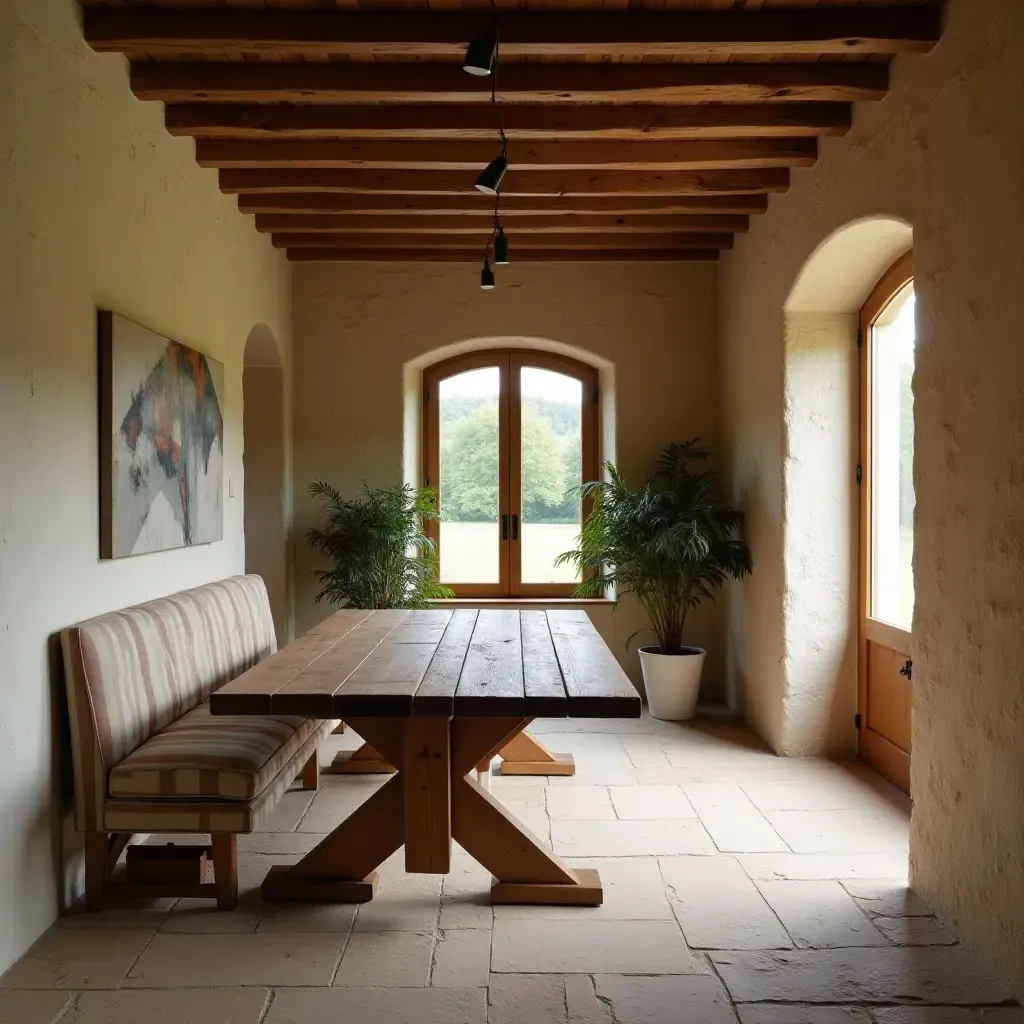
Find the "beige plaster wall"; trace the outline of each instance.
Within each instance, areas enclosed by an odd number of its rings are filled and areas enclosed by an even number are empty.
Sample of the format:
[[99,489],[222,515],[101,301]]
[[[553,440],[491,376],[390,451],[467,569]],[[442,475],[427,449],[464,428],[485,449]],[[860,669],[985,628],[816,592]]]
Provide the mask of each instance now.
[[246,366],[243,373],[244,512],[245,570],[261,576],[266,584],[279,644],[283,645],[289,638],[290,614],[289,549],[286,509],[288,483],[286,475],[286,437],[284,372],[279,367]]
[[[1024,220],[1024,127],[1021,120],[1024,8],[1017,0],[951,0],[943,41],[928,57],[902,57],[893,65],[891,93],[882,103],[859,106],[850,136],[824,142],[818,166],[795,174],[792,191],[775,199],[722,267],[720,295],[724,437],[734,495],[744,504],[757,570],[751,580],[729,590],[730,674],[743,693],[750,721],[781,751],[790,750],[794,717],[786,668],[785,462],[791,426],[784,397],[784,305],[803,265],[829,236],[848,223],[882,213],[913,225],[918,306],[917,370],[914,383],[917,439],[914,656],[912,884],[952,922],[962,936],[996,961],[1024,995],[1024,689],[1021,682],[1024,605],[1024,368],[1021,236]],[[858,301],[863,301],[872,282],[860,282]]]
[[[78,841],[66,822],[70,794],[68,740],[62,720],[63,682],[53,635],[61,628],[90,615],[235,573],[244,568],[242,509],[242,352],[252,326],[267,324],[287,351],[290,323],[288,266],[217,188],[216,173],[196,168],[190,141],[169,138],[162,126],[162,106],[132,99],[122,58],[94,55],[81,41],[77,5],[70,0],[0,0],[0,439],[0,941],[0,971],[13,962],[55,917],[66,885],[73,896],[79,883]],[[112,308],[225,363],[225,536],[214,545],[106,562],[98,559],[97,357],[95,331],[96,307]]]
[[[310,481],[323,476],[353,494],[362,479],[375,484],[402,481],[416,452],[404,450],[403,435],[406,366],[450,345],[474,343],[481,347],[521,344],[543,347],[558,344],[602,365],[614,364],[614,399],[616,462],[630,480],[641,481],[665,442],[701,435],[714,446],[719,438],[714,264],[522,264],[499,269],[499,287],[492,293],[478,287],[479,267],[456,264],[322,264],[294,266],[295,410],[295,607],[297,632],[328,614],[329,607],[315,605],[314,563],[301,532],[317,518],[306,492]],[[688,639],[709,648],[703,699],[722,698],[722,607],[710,605],[693,616]],[[615,616],[599,617],[609,642],[635,681],[640,679],[636,651],[625,652],[626,637],[645,622],[636,609],[624,602]]]

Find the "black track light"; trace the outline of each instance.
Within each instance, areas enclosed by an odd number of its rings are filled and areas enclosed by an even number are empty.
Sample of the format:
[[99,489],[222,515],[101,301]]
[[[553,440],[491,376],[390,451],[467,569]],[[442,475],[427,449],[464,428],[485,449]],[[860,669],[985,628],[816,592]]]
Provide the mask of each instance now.
[[481,289],[486,290],[493,290],[495,287],[495,277],[493,271],[490,266],[488,258],[485,256],[483,267],[481,271]]
[[475,185],[476,189],[485,194],[497,195],[508,166],[504,150],[489,163],[476,180]]
[[463,67],[466,72],[475,76],[485,77],[491,74],[495,59],[498,37],[497,23],[493,22],[489,28],[474,39],[467,47]]
[[507,265],[511,263],[508,240],[503,230],[499,225],[493,244],[495,265]]

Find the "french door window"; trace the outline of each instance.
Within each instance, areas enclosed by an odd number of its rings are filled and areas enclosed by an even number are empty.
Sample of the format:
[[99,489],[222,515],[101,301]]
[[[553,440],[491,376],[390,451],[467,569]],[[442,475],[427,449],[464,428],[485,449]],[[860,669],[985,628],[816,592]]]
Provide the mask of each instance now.
[[517,350],[474,353],[436,364],[424,373],[424,483],[438,490],[442,521],[429,525],[439,549],[441,581],[463,597],[569,596],[579,580],[573,566],[555,564],[559,554],[576,546],[584,511],[577,490],[582,481],[595,479],[599,463],[597,439],[597,375],[593,368],[558,355]]

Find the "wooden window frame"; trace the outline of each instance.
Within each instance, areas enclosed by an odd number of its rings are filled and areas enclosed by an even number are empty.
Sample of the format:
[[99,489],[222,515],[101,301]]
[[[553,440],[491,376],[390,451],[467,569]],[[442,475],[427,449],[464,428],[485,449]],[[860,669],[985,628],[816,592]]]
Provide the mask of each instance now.
[[873,438],[874,327],[892,302],[914,279],[914,258],[912,250],[899,258],[885,273],[872,290],[860,312],[860,503],[858,577],[858,737],[861,756],[880,767],[887,776],[909,792],[909,762],[883,739],[869,730],[868,699],[869,642],[878,644],[909,657],[911,632],[872,616],[873,583],[871,542],[874,531]]
[[[492,349],[464,354],[430,365],[423,372],[422,431],[423,443],[421,457],[424,485],[440,488],[440,409],[437,397],[441,381],[467,371],[496,366],[500,369],[498,519],[497,529],[501,529],[501,516],[507,516],[511,526],[507,535],[499,538],[499,581],[492,584],[448,584],[458,598],[563,598],[572,596],[576,584],[546,583],[525,583],[521,581],[522,524],[521,474],[521,369],[527,365],[579,379],[582,387],[581,434],[583,481],[597,479],[601,463],[600,438],[600,400],[597,369],[572,358],[549,352],[523,349]],[[440,523],[427,524],[427,534],[439,543]],[[583,515],[587,516],[590,502],[584,502]]]

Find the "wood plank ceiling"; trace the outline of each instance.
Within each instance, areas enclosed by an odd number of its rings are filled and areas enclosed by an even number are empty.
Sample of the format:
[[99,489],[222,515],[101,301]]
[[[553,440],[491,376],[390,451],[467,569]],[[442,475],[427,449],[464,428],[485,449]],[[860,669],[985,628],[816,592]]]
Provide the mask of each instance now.
[[[787,190],[792,169],[814,165],[819,139],[849,130],[852,102],[879,100],[887,90],[890,60],[901,53],[928,53],[940,36],[939,2],[866,0],[506,0],[499,2],[501,45],[497,94],[508,139],[509,171],[502,186],[501,215],[514,260],[714,260],[767,204],[770,194]],[[493,199],[474,190],[475,176],[499,151],[488,78],[468,75],[460,68],[467,43],[490,25],[487,0],[85,0],[84,32],[92,48],[129,58],[131,88],[140,99],[164,101],[168,132],[194,137],[198,164],[218,169],[221,185],[292,260],[481,260],[493,223]]]

